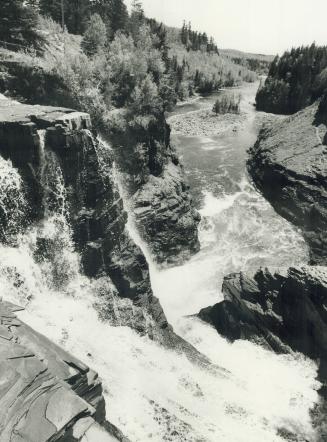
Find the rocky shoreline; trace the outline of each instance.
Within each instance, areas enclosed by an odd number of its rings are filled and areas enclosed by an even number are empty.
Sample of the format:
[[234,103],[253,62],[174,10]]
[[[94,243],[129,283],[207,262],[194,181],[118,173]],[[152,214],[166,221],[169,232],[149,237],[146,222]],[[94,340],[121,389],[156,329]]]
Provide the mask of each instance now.
[[279,214],[301,229],[310,249],[310,258],[312,264],[326,265],[326,250],[327,238],[326,234],[327,218],[326,203],[327,199],[326,186],[327,167],[326,156],[326,139],[327,125],[320,118],[318,102],[294,115],[275,122],[268,125],[261,130],[256,144],[250,151],[250,157],[248,163],[249,172],[259,190]]
[[215,115],[211,109],[204,109],[202,110],[192,111],[182,115],[180,114],[171,116],[168,120],[169,123],[172,127],[174,134],[192,136],[211,136],[220,135],[225,132],[232,131],[238,131],[246,119],[246,113],[234,114]]
[[289,117],[265,118],[266,123],[261,130],[256,144],[249,150],[248,169],[256,187],[280,215],[301,229],[310,250],[310,265],[271,271],[267,269],[259,269],[253,273],[239,273],[225,276],[222,288],[224,299],[221,303],[201,310],[198,315],[204,321],[215,327],[219,334],[231,341],[246,339],[279,353],[300,352],[317,361],[319,368],[319,380],[322,384],[320,391],[322,402],[313,413],[313,420],[318,432],[318,441],[326,440],[327,432],[324,420],[326,401],[327,363],[327,302],[326,231],[327,220],[326,203],[326,144],[327,124],[320,112],[319,103],[316,103]]

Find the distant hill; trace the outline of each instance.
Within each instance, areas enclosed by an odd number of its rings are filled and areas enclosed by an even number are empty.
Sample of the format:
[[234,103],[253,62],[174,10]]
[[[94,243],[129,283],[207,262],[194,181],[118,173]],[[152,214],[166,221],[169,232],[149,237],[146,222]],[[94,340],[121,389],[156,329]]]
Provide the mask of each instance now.
[[238,50],[230,49],[219,49],[220,54],[228,58],[233,62],[244,66],[251,70],[253,70],[261,74],[268,74],[270,66],[275,57],[274,55],[259,54],[244,52]]

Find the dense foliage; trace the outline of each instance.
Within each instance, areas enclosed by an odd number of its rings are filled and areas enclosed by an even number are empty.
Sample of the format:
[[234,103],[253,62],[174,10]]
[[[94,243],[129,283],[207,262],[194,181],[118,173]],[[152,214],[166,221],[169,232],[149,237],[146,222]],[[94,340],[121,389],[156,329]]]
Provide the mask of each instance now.
[[202,33],[192,30],[191,24],[190,22],[187,26],[185,20],[180,33],[180,38],[183,45],[189,50],[197,51],[200,50],[205,51],[210,53],[213,52],[219,55],[219,52],[217,46],[214,41],[212,37],[209,39],[206,33]]
[[[47,35],[48,43],[44,52],[44,56],[36,60],[47,75],[53,75],[67,91],[66,95],[72,98],[71,106],[90,113],[95,124],[119,130],[134,127],[146,129],[157,121],[164,121],[164,112],[172,109],[178,100],[185,100],[196,92],[205,93],[217,90],[223,86],[232,86],[244,81],[254,81],[256,74],[219,55],[216,45],[204,34],[193,31],[190,26],[183,25],[182,30],[168,28],[154,19],[149,19],[145,16],[140,0],[134,0],[129,15],[123,0],[51,0],[29,0],[29,8],[43,17],[38,25],[42,34]],[[82,33],[82,38],[70,33]],[[31,61],[34,65],[36,61],[34,56]]]
[[218,97],[214,104],[213,109],[212,109],[215,114],[222,114],[231,113],[238,114],[240,113],[240,109],[241,95],[239,94],[222,94],[222,95]]
[[27,46],[30,44],[37,44],[38,36],[36,32],[37,16],[35,9],[27,4],[22,0],[1,0],[0,27],[0,40],[9,43],[9,47],[13,49],[19,49],[20,45]]
[[258,110],[276,113],[287,114],[292,114],[312,103],[316,99],[321,96],[327,87],[327,46],[321,47],[313,45],[305,47],[300,47],[284,53],[282,57],[276,57],[270,67],[269,74],[263,87],[258,91],[256,99]]
[[55,21],[64,25],[70,33],[77,34],[83,34],[87,26],[89,20],[92,14],[99,14],[107,27],[107,35],[112,37],[117,30],[127,30],[128,22],[128,14],[126,6],[122,0],[47,0],[28,0],[43,16],[47,16],[51,18]]

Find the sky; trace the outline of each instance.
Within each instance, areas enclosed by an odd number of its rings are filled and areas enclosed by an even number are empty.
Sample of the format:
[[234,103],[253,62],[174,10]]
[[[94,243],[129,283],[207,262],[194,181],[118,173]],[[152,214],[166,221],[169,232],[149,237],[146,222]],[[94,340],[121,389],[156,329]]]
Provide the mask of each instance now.
[[[310,44],[314,41],[318,44],[327,45],[327,0],[179,0],[143,0],[143,5],[146,15],[157,19],[171,26],[181,27],[183,20],[191,21],[193,29],[212,35],[220,48],[229,48],[258,53],[269,54],[282,54],[286,49],[304,44]],[[127,5],[131,4],[132,0],[126,0]]]

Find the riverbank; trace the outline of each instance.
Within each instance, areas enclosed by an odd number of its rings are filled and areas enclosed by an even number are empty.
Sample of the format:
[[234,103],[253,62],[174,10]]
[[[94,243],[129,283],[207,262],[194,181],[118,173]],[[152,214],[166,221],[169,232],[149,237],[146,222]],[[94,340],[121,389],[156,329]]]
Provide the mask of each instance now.
[[[205,433],[199,420],[199,431],[204,440],[251,441],[255,442],[266,441],[307,440],[313,441],[315,437],[310,413],[318,400],[317,365],[312,361],[299,354],[279,355],[249,341],[240,341],[233,344],[216,333],[215,329],[193,316],[202,308],[222,300],[220,289],[224,276],[228,273],[265,266],[277,267],[305,263],[308,258],[307,248],[299,232],[275,212],[270,205],[256,190],[250,181],[246,170],[247,150],[255,143],[262,119],[270,119],[266,114],[257,113],[252,103],[256,92],[256,84],[244,84],[240,91],[242,95],[241,110],[247,117],[236,131],[231,130],[223,131],[214,136],[207,132],[194,136],[191,130],[178,135],[175,123],[190,119],[192,130],[196,131],[197,115],[205,109],[211,109],[215,100],[215,95],[203,98],[192,105],[188,104],[170,119],[172,127],[172,140],[182,159],[192,194],[201,209],[202,220],[199,227],[201,251],[184,265],[165,270],[159,270],[150,263],[151,281],[155,295],[159,297],[169,321],[177,332],[200,351],[227,372],[225,382],[210,379],[210,392],[205,391],[205,404],[211,403],[206,414],[209,427],[213,429],[211,435]],[[235,422],[233,412],[235,405],[231,396],[234,389],[237,400],[237,407],[243,411]],[[255,421],[254,426],[250,424],[250,415]],[[221,409],[222,401],[226,404],[227,408]],[[232,128],[224,120],[220,123]],[[201,390],[204,383],[199,382]]]
[[238,131],[246,121],[246,113],[242,112],[239,114],[231,114],[217,115],[213,113],[211,109],[203,109],[201,110],[193,111],[182,114],[174,115],[169,118],[168,122],[172,127],[175,134],[190,136],[203,136],[220,135],[229,131]]

